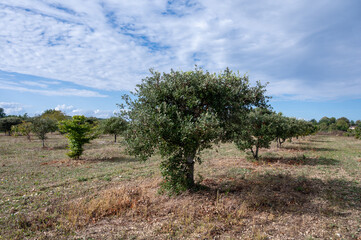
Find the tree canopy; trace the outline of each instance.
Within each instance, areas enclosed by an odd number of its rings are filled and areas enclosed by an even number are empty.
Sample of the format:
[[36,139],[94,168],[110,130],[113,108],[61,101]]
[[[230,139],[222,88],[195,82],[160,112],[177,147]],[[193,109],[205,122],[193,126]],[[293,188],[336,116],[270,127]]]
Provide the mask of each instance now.
[[43,118],[39,116],[37,117],[35,117],[32,122],[32,130],[39,139],[42,140],[42,146],[45,147],[45,141],[47,138],[46,134],[50,132],[53,132],[57,130],[57,125],[56,121],[48,118]]
[[275,139],[276,133],[276,126],[277,122],[275,120],[276,114],[267,109],[258,108],[249,113],[247,117],[244,125],[244,129],[238,132],[235,132],[235,143],[237,147],[241,150],[250,150],[254,158],[258,161],[259,155],[259,148],[269,148],[271,142]]
[[45,110],[43,114],[42,113],[41,118],[47,118],[57,121],[61,121],[67,119],[67,116],[62,111],[53,109],[47,109],[49,110]]
[[101,131],[105,134],[110,134],[114,135],[114,142],[116,142],[117,138],[117,136],[121,134],[126,130],[127,126],[127,121],[120,117],[112,117],[105,120],[104,120],[100,123],[100,127]]
[[3,117],[5,118],[0,118],[0,131],[4,132],[6,133],[7,131],[9,135],[11,134],[11,130],[12,126],[14,126],[22,123],[22,119],[18,117]]

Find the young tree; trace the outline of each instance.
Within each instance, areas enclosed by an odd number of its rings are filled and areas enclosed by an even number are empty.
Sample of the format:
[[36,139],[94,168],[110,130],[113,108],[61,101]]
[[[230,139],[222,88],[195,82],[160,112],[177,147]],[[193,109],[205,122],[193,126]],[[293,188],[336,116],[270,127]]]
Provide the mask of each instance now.
[[53,132],[57,130],[57,125],[56,121],[48,118],[42,118],[38,116],[38,117],[33,118],[32,125],[32,130],[39,139],[42,140],[42,146],[44,149],[45,145],[45,141],[47,138],[46,134],[50,132]]
[[275,118],[276,115],[269,110],[265,109],[258,108],[253,111],[249,113],[247,119],[245,123],[245,128],[239,132],[235,133],[235,139],[234,141],[237,147],[241,150],[250,150],[252,154],[254,159],[259,160],[259,148],[269,148],[271,143],[275,138],[275,123],[276,125]]
[[127,121],[123,119],[120,117],[111,117],[111,118],[104,120],[101,123],[100,130],[105,134],[110,134],[114,135],[114,142],[118,141],[117,140],[117,135],[119,135],[123,133],[126,129],[127,125]]
[[59,124],[59,130],[64,133],[66,133],[66,137],[68,138],[69,142],[69,147],[70,151],[66,154],[70,157],[74,159],[79,159],[83,152],[83,145],[90,142],[92,139],[96,138],[95,129],[97,127],[87,122],[85,116],[73,116],[72,119],[61,121]]
[[356,140],[357,139],[361,139],[361,126],[359,125],[355,128],[354,132]]
[[12,131],[16,134],[21,134],[22,136],[26,136],[29,141],[31,141],[31,133],[33,129],[33,124],[30,122],[23,121],[21,124],[12,126]]
[[130,121],[126,136],[129,152],[146,161],[157,149],[164,160],[161,165],[162,174],[165,179],[163,187],[176,192],[194,187],[194,165],[197,160],[200,164],[199,154],[204,149],[211,147],[214,142],[233,140],[234,126],[241,126],[240,122],[254,106],[266,106],[265,88],[259,83],[254,87],[250,87],[248,76],[240,76],[227,69],[219,74],[212,74],[196,67],[194,71],[185,72],[172,70],[168,73],[161,74],[151,70],[151,76],[144,79],[135,92],[136,99],[132,101],[128,95],[124,97],[130,111],[124,112]]
[[290,132],[290,128],[291,128],[289,119],[286,117],[281,114],[283,113],[279,113],[274,116],[274,126],[275,136],[277,144],[277,147],[282,147],[282,144],[287,140],[285,139],[289,138]]
[[12,126],[14,126],[20,124],[22,122],[21,118],[17,117],[3,117],[5,118],[0,118],[0,131],[5,132],[6,135],[7,131],[9,136],[11,135],[11,130]]

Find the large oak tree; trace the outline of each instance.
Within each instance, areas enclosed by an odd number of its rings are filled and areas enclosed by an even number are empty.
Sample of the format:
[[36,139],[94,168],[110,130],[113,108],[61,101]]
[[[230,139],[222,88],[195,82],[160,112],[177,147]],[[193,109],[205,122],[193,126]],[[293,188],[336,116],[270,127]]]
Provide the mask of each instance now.
[[128,96],[124,96],[128,109],[126,113],[129,120],[129,126],[126,136],[129,152],[144,160],[153,155],[158,150],[163,159],[161,166],[162,174],[165,179],[164,186],[168,189],[174,191],[180,191],[194,187],[194,162],[200,162],[200,152],[205,149],[220,141],[231,141],[235,130],[242,128],[242,120],[253,107],[266,107],[267,99],[264,95],[265,89],[258,81],[255,87],[251,87],[247,76],[242,76],[227,69],[219,74],[213,74],[196,67],[195,70],[186,72],[173,70],[169,73],[161,73],[151,70],[151,76],[143,79],[142,84],[138,85],[133,100]]

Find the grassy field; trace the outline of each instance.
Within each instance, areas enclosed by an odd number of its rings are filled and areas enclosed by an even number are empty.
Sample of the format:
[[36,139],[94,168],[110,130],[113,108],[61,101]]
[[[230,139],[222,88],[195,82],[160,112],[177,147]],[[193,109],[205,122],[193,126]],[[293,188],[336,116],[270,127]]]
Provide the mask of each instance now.
[[247,160],[247,155],[239,151],[231,144],[224,144],[204,152],[202,158],[204,163],[196,166],[196,180],[205,187],[197,192],[187,192],[178,196],[169,197],[158,193],[159,185],[162,181],[159,171],[160,157],[156,156],[147,162],[140,162],[124,153],[121,143],[113,143],[112,136],[104,136],[87,145],[82,160],[69,160],[66,155],[66,140],[62,135],[50,134],[46,144],[47,148],[43,149],[39,140],[27,141],[25,137],[0,136],[0,239],[265,239],[361,239],[361,141],[346,137],[317,135],[285,143],[283,148],[278,149],[274,146],[270,149],[261,151],[262,160],[258,162]]

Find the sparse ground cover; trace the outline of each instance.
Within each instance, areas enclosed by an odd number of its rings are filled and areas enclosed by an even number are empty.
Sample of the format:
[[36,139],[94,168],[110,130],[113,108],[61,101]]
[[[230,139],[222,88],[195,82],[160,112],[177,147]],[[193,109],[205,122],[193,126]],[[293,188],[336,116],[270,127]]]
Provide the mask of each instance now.
[[46,142],[47,148],[43,149],[40,140],[29,141],[24,137],[0,136],[0,239],[204,239],[361,239],[361,141],[348,137],[317,135],[285,143],[283,148],[277,149],[275,145],[270,149],[261,151],[261,161],[257,162],[249,160],[246,154],[239,151],[231,144],[224,144],[204,152],[202,164],[196,166],[196,179],[202,186],[201,190],[170,197],[158,193],[159,185],[162,180],[159,171],[160,160],[157,156],[146,162],[141,162],[123,153],[121,141],[115,144],[112,136],[103,136],[86,146],[84,153],[80,160],[71,160],[66,157],[66,138],[57,134],[50,134]]

